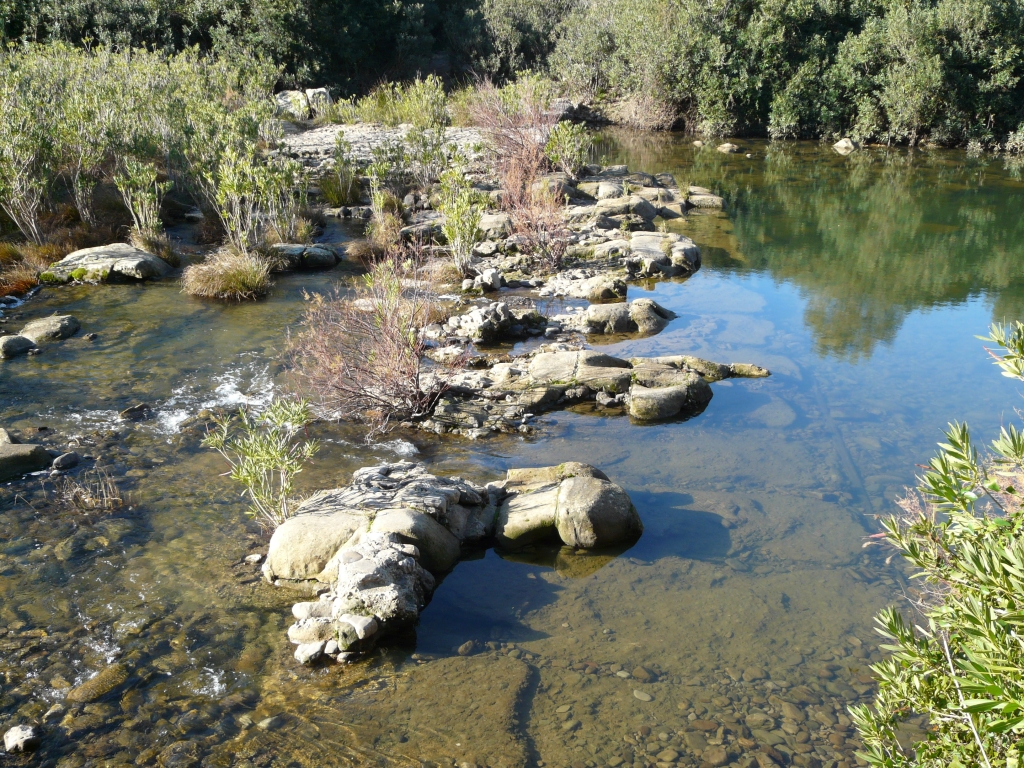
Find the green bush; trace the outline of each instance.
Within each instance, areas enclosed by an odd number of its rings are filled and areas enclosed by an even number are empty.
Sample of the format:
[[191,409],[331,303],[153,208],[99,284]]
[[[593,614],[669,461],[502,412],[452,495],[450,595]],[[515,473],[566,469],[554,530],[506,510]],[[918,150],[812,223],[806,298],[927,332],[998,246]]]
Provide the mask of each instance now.
[[593,143],[590,133],[583,126],[567,122],[560,122],[551,130],[545,149],[545,153],[551,163],[559,167],[570,176],[575,178],[578,172],[587,162]]
[[463,276],[468,276],[472,259],[472,250],[478,235],[481,216],[474,203],[474,196],[471,186],[460,169],[452,167],[445,171],[441,177],[441,187],[438,210],[444,217],[442,229],[455,266]]
[[[920,617],[910,622],[892,607],[878,617],[879,630],[889,641],[890,658],[872,667],[880,686],[873,706],[853,706],[850,713],[864,740],[863,759],[876,768],[900,768],[904,766],[1017,768],[1024,752],[1024,650],[1020,638],[1024,630],[1024,521],[1021,484],[1024,479],[1024,433],[1010,424],[991,444],[992,456],[983,458],[974,446],[966,424],[953,424],[921,480],[919,494],[901,501],[902,514],[884,520],[882,537],[918,570],[913,576],[923,582],[915,607]],[[1024,323],[993,327],[989,337],[1004,353],[996,358],[1005,376],[1024,381]],[[927,734],[909,754],[896,739],[900,724],[913,715],[927,715]]]
[[313,418],[307,402],[276,399],[264,411],[254,414],[243,408],[238,417],[241,434],[234,434],[234,419],[218,419],[216,428],[203,440],[203,445],[219,452],[229,463],[231,479],[241,483],[250,502],[249,512],[263,527],[274,530],[291,516],[294,505],[294,478],[319,450],[319,442],[298,439]]

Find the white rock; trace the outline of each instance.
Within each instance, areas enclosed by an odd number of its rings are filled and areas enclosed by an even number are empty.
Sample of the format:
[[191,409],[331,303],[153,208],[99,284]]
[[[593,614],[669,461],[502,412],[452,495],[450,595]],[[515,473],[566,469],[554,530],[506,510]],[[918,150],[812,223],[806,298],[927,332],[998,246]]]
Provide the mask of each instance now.
[[41,742],[41,738],[36,728],[31,725],[18,725],[8,730],[4,735],[4,743],[6,751],[10,753],[16,753],[32,751],[38,747]]

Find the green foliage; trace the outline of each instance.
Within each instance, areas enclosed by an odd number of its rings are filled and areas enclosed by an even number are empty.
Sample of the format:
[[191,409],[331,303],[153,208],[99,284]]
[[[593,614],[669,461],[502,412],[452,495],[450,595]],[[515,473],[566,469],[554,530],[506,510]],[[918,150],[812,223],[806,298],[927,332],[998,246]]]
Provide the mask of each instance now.
[[567,122],[560,122],[551,131],[545,149],[545,153],[551,163],[558,166],[570,176],[575,178],[580,169],[586,164],[593,144],[590,134],[584,126]]
[[320,183],[321,194],[330,205],[337,207],[354,204],[359,201],[360,189],[358,182],[357,166],[351,152],[351,144],[344,138],[344,134],[340,130],[336,137],[333,168],[322,177]]
[[[1010,425],[991,443],[992,459],[981,459],[965,424],[953,424],[921,480],[920,495],[902,501],[903,515],[883,520],[884,537],[918,570],[913,576],[925,584],[917,608],[925,621],[913,626],[892,607],[876,619],[892,656],[872,668],[880,683],[874,706],[852,706],[851,715],[864,739],[863,759],[877,768],[968,766],[1018,767],[1023,753],[1020,732],[1024,730],[1024,646],[1019,639],[1024,626],[1024,524],[1019,487],[1024,477],[1024,434]],[[1005,353],[995,355],[1003,374],[1020,380],[1024,364],[1024,325],[1016,323],[1011,329],[994,325],[988,338]],[[914,756],[904,751],[897,741],[897,727],[912,714],[926,714],[931,725],[925,739],[914,745]]]
[[463,276],[467,276],[470,271],[473,247],[478,235],[481,216],[474,203],[474,194],[468,181],[459,167],[451,167],[441,175],[441,188],[439,197],[438,210],[444,217],[442,230],[455,265]]
[[410,83],[383,82],[374,87],[367,95],[357,100],[340,101],[335,107],[333,113],[336,122],[357,122],[376,123],[393,127],[405,123],[420,129],[431,129],[442,128],[450,123],[446,98],[442,80],[434,74],[423,78],[417,78]]
[[172,185],[170,182],[160,182],[158,171],[153,163],[142,161],[130,156],[122,159],[114,178],[115,183],[133,218],[135,231],[141,236],[156,235],[163,231],[159,218],[161,201]]
[[241,434],[235,434],[235,419],[216,419],[216,428],[203,440],[203,445],[219,452],[229,462],[231,479],[242,484],[250,503],[248,513],[266,528],[273,530],[289,518],[293,510],[294,478],[320,449],[318,441],[299,440],[299,436],[313,419],[309,405],[305,400],[289,400],[275,399],[264,411],[254,414],[245,409],[240,410],[238,421]]
[[406,136],[405,141],[411,173],[418,187],[425,190],[435,181],[439,179],[443,171],[451,164],[456,152],[456,146],[448,142],[444,126],[438,126],[433,128],[412,128]]
[[941,143],[964,144],[973,139],[991,145],[1002,142],[1024,119],[1024,6],[999,0],[883,0],[876,2],[828,3],[818,0],[788,4],[772,0],[735,4],[722,0],[596,0],[578,5],[561,23],[559,41],[549,61],[550,70],[567,88],[585,98],[626,98],[636,94],[654,94],[676,105],[689,130],[703,134],[766,133],[774,137],[836,137],[850,134],[854,139],[913,143],[923,138]]

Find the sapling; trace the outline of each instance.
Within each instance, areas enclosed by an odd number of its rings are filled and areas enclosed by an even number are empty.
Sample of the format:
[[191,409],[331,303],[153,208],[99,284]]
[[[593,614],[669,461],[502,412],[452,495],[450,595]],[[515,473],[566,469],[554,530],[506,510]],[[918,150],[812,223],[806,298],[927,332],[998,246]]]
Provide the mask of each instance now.
[[240,433],[235,435],[235,418],[216,419],[216,427],[203,441],[203,445],[219,452],[231,466],[227,475],[244,486],[243,494],[250,502],[248,513],[264,528],[273,530],[286,521],[294,512],[294,478],[319,451],[319,441],[299,439],[313,419],[308,402],[304,400],[275,399],[264,411],[255,413],[243,408],[237,417]]

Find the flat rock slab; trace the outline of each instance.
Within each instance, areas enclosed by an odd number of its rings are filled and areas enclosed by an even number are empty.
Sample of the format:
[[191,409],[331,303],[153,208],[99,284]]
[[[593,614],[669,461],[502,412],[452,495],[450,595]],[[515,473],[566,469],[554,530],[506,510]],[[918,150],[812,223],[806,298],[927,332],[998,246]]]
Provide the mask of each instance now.
[[41,282],[64,283],[74,280],[82,282],[115,282],[136,281],[164,277],[172,271],[171,267],[159,257],[124,243],[115,243],[107,245],[75,251],[49,267],[40,277]]
[[80,322],[72,315],[54,315],[52,316],[38,319],[28,323],[19,334],[37,344],[47,341],[63,340],[72,336],[80,330]]
[[49,454],[42,446],[29,444],[22,444],[0,443],[0,482],[16,479],[28,473],[42,470],[50,467],[52,460]]

